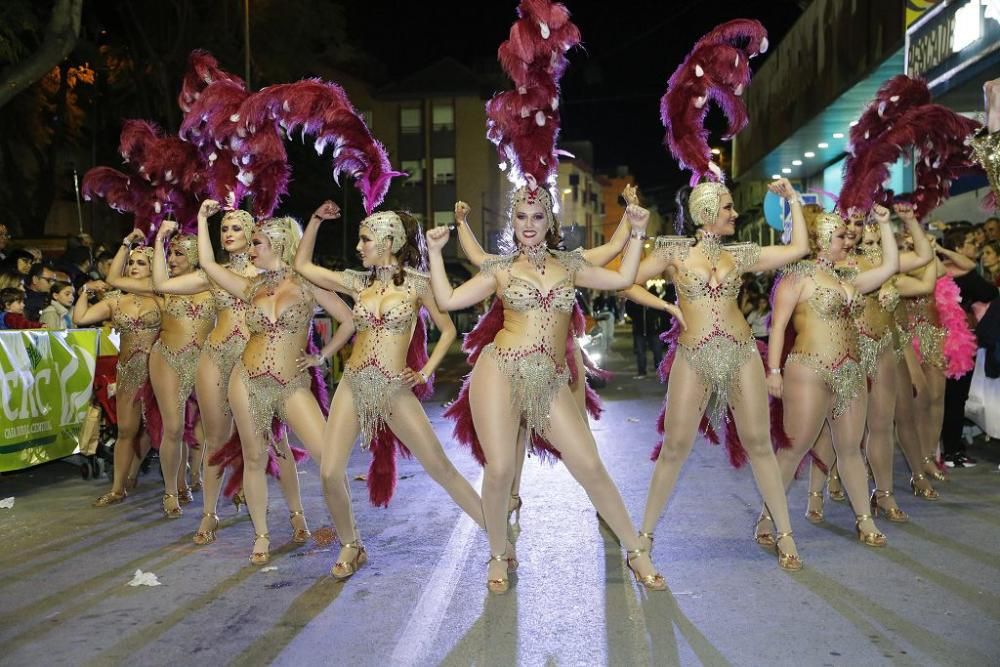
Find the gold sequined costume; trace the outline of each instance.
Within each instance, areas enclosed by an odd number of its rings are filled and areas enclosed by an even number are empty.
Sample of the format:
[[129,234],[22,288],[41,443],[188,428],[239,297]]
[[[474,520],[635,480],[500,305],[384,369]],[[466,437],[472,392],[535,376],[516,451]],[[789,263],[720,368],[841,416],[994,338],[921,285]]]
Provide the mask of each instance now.
[[[309,326],[315,310],[316,302],[311,291],[304,281],[289,268],[263,273],[251,279],[246,298],[247,308],[246,321],[249,338],[240,361],[234,370],[247,391],[250,413],[256,430],[266,449],[272,442],[271,424],[275,416],[287,423],[284,405],[287,399],[299,389],[309,391],[311,384],[310,374],[297,368],[297,359],[306,348]],[[299,290],[297,298],[281,310],[273,321],[255,302],[256,297],[273,295],[280,284],[290,276]]]
[[918,343],[921,362],[932,366],[942,371],[946,370],[947,364],[943,351],[943,343],[948,330],[940,325],[934,294],[905,299],[908,326],[908,330]]
[[[201,268],[199,272],[211,285],[210,291],[215,301],[216,313],[215,327],[204,342],[203,352],[217,368],[219,376],[217,382],[218,396],[225,398],[232,372],[242,354],[249,337],[245,320],[248,307],[246,302],[237,298],[211,281]],[[246,254],[232,255],[226,268],[243,276],[250,262]],[[231,408],[228,401],[223,401],[223,408],[225,416],[231,414]]]
[[1000,201],[1000,131],[990,133],[984,128],[971,138],[971,145],[974,156],[986,172],[989,182],[995,197]]
[[738,306],[738,299],[743,275],[759,258],[761,246],[751,243],[721,244],[716,237],[708,237],[698,242],[690,237],[660,236],[655,241],[654,253],[664,260],[684,262],[688,258],[693,247],[699,247],[711,263],[711,273],[707,276],[683,264],[673,277],[680,307],[684,313],[688,328],[679,335],[676,353],[689,364],[707,388],[710,403],[707,414],[715,425],[720,424],[729,403],[729,396],[739,392],[739,369],[758,351],[752,332]]
[[116,290],[108,293],[104,298],[111,308],[113,326],[120,333],[119,353],[116,380],[116,394],[120,400],[131,400],[149,380],[148,357],[159,334],[161,322],[160,308],[155,307],[139,311],[140,315],[130,315],[125,309],[140,309],[144,302],[155,303],[152,299],[123,293]]
[[[494,360],[501,372],[509,378],[511,403],[524,425],[529,436],[545,436],[548,429],[551,404],[557,392],[564,386],[568,386],[570,373],[565,361],[566,339],[575,302],[574,278],[577,271],[587,265],[581,249],[570,252],[551,250],[547,251],[568,274],[544,292],[530,281],[513,274],[512,265],[519,255],[490,256],[482,263],[481,272],[495,278],[502,289],[500,296],[504,309],[504,325],[492,343],[484,348],[483,355]],[[530,345],[518,345],[516,341],[535,341]]]
[[178,391],[176,409],[182,415],[187,401],[194,388],[198,361],[203,343],[214,326],[216,313],[216,305],[211,292],[205,291],[190,296],[164,295],[163,320],[160,337],[153,346],[178,376]]
[[[797,337],[785,364],[796,363],[812,370],[820,377],[835,397],[832,417],[836,419],[846,412],[852,401],[866,389],[865,373],[860,363],[859,338],[855,322],[864,307],[863,301],[856,297],[850,301],[845,291],[847,283],[840,274],[824,268],[812,260],[804,260],[788,267],[781,273],[786,277],[809,280],[814,284],[813,293],[808,299],[797,303],[792,318]],[[816,273],[824,272],[839,283],[838,287],[823,286],[816,279]]]
[[[855,320],[859,335],[860,363],[867,377],[874,383],[877,379],[879,360],[883,353],[894,346],[895,327],[894,314],[901,298],[895,284],[895,278],[891,278],[876,291],[863,296],[863,307],[859,315]],[[864,259],[872,266],[880,266],[882,262],[882,255],[880,246],[866,246],[863,250]],[[851,278],[843,273],[838,271],[845,278]],[[857,275],[858,271],[854,270],[853,275]]]
[[[345,283],[354,299],[353,318],[356,334],[351,357],[347,363],[343,377],[350,387],[360,424],[362,449],[368,449],[376,433],[385,426],[386,420],[392,413],[392,396],[408,388],[398,377],[405,367],[410,338],[419,313],[419,299],[429,294],[429,276],[406,267],[402,285],[393,285],[389,276],[376,280],[371,272],[344,271]],[[390,301],[383,296],[388,293],[402,297],[381,313],[369,305],[372,301]]]

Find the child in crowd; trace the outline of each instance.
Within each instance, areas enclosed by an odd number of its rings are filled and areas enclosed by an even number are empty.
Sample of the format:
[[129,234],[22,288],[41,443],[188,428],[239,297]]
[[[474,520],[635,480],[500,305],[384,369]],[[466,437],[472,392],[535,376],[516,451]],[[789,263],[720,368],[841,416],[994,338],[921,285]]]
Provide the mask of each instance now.
[[63,330],[73,327],[71,316],[71,311],[74,302],[75,292],[73,285],[65,281],[57,280],[52,283],[50,291],[51,302],[41,311],[39,319],[44,327],[51,330]]
[[41,322],[30,320],[24,316],[25,300],[25,292],[17,288],[2,288],[0,292],[0,329],[23,329],[42,328]]

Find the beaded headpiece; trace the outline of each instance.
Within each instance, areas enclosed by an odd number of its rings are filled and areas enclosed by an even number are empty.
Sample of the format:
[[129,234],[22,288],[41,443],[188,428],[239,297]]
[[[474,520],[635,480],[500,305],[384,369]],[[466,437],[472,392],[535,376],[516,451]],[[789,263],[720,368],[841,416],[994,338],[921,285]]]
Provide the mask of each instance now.
[[830,247],[833,235],[837,229],[844,226],[844,222],[842,218],[835,213],[824,212],[816,216],[812,232],[816,248],[820,251],[825,251]]
[[[378,245],[380,254],[388,247],[394,255],[404,246],[406,239],[406,232],[399,215],[392,211],[382,211],[369,216],[360,222],[360,226],[369,228],[372,232]],[[386,244],[391,237],[391,247]]]
[[261,223],[257,231],[267,237],[274,253],[278,254],[283,263],[290,264],[296,252],[301,235],[301,229],[297,221],[292,217],[270,218]]
[[695,225],[699,227],[714,222],[718,216],[721,203],[722,196],[729,193],[728,188],[721,182],[706,181],[699,184],[692,189],[689,199],[688,206],[691,217]]
[[246,237],[247,243],[249,244],[255,230],[255,224],[253,216],[247,211],[238,209],[228,211],[224,214],[220,224],[239,224],[243,226],[243,231]]
[[154,248],[150,246],[139,246],[134,248],[130,252],[130,256],[137,253],[143,255],[148,262],[152,262]]
[[198,252],[197,237],[189,234],[181,234],[174,237],[170,243],[171,248],[177,248],[187,259],[193,268],[198,266]]
[[556,226],[556,222],[553,209],[553,202],[551,194],[548,189],[541,187],[532,190],[527,186],[523,186],[513,191],[512,200],[511,217],[513,217],[514,209],[521,204],[536,205],[541,205],[545,213],[547,225],[547,229],[551,231]]

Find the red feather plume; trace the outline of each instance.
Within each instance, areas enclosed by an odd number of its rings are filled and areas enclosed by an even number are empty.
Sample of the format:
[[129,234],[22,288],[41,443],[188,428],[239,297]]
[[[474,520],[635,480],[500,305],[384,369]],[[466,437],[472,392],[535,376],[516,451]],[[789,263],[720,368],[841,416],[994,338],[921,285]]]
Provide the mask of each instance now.
[[195,49],[188,56],[188,67],[182,80],[181,91],[178,98],[178,103],[182,111],[189,113],[202,93],[212,84],[222,81],[232,82],[245,89],[245,84],[242,79],[221,69],[215,57],[205,50]]
[[714,101],[728,118],[728,127],[724,139],[730,139],[747,125],[748,117],[742,96],[751,79],[749,60],[768,48],[766,29],[757,20],[737,19],[718,26],[698,40],[691,52],[669,78],[667,91],[660,100],[661,120],[666,130],[665,142],[670,152],[682,167],[692,171],[691,184],[695,185],[704,178],[723,181],[721,169],[711,160],[712,156],[708,140],[708,131],[704,126],[709,101]]

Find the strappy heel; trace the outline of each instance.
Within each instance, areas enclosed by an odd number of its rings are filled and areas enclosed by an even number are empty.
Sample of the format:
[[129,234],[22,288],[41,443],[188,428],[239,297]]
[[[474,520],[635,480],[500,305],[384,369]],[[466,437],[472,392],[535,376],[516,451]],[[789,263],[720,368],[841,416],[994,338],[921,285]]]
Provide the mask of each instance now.
[[807,494],[808,498],[819,498],[820,508],[817,510],[807,508],[807,512],[805,513],[805,517],[810,523],[817,524],[821,523],[824,519],[823,502],[824,496],[821,491],[809,491]]
[[92,506],[96,508],[106,507],[124,502],[128,494],[124,487],[120,493],[110,492],[106,493],[99,497],[93,502]]
[[927,456],[922,459],[923,464],[929,464],[932,468],[931,473],[924,470],[924,474],[937,481],[947,481],[948,477],[938,468],[935,458],[931,456]]
[[[183,514],[183,510],[180,505],[179,499],[177,494],[164,494],[162,500],[162,509],[167,519],[179,519]],[[167,503],[171,498],[177,505],[168,508]]]
[[641,584],[646,589],[652,591],[664,591],[667,587],[664,577],[659,573],[641,576],[632,566],[632,559],[650,553],[647,549],[638,548],[633,550],[626,550],[626,556],[625,563],[627,567],[633,574],[637,583]]
[[792,530],[787,532],[782,532],[775,534],[775,540],[774,549],[778,559],[778,563],[780,568],[787,571],[798,571],[802,569],[803,565],[801,558],[795,554],[788,553],[782,550],[780,546],[780,541],[785,538],[793,538]]
[[917,486],[918,482],[923,481],[927,479],[927,475],[923,473],[916,473],[911,476],[910,484],[913,495],[928,501],[935,501],[939,499],[939,494],[933,487],[929,485],[925,488],[921,488]]
[[300,528],[295,527],[294,519],[298,516],[303,517],[303,522],[305,522],[304,513],[303,511],[294,511],[290,513],[289,520],[292,526],[293,530],[292,542],[298,544],[303,544],[307,543],[312,534],[308,527]]
[[193,500],[193,494],[191,488],[184,486],[186,487],[179,488],[177,496],[179,501],[179,505],[185,505],[190,504]]
[[[510,583],[509,577],[499,577],[501,578],[487,579],[487,587],[490,593],[500,595],[508,592]],[[487,562],[487,566],[494,562],[506,562],[509,573],[510,570],[510,560],[505,553],[498,555],[492,555]]]
[[831,500],[838,502],[842,502],[846,500],[846,495],[839,475],[831,472],[827,484],[827,493]]
[[515,524],[519,524],[520,518],[520,513],[523,503],[521,497],[517,494],[511,494],[510,498],[513,502],[512,506],[509,502],[508,515],[508,523],[510,523],[511,518],[516,512],[516,518],[514,522]]
[[[249,560],[251,564],[260,566],[261,565],[266,565],[270,560],[269,550],[262,552],[252,552]],[[257,540],[267,540],[269,549],[269,534],[255,534],[255,545]]]
[[860,525],[863,522],[874,518],[870,515],[866,515],[856,515],[856,529],[858,540],[866,546],[881,548],[887,546],[887,539],[885,535],[877,531],[866,533],[862,532]]
[[873,492],[870,499],[870,506],[873,517],[878,517],[880,511],[890,522],[905,523],[909,521],[908,515],[898,507],[884,508],[879,505],[878,500],[884,498],[893,498],[893,492],[880,490],[876,488]]
[[355,574],[367,561],[367,554],[365,548],[361,542],[357,539],[353,542],[343,543],[341,547],[348,548],[352,548],[356,550],[354,558],[348,561],[337,561],[331,569],[331,575],[338,580],[345,580]]
[[232,502],[235,507],[237,513],[239,513],[241,505],[246,506],[246,499],[242,489],[241,489],[237,492],[236,492],[232,498]]
[[767,511],[763,510],[760,516],[754,526],[754,540],[761,547],[769,549],[774,548],[775,544],[774,533],[760,530],[760,523],[766,520],[771,522],[772,526],[774,525],[773,519]]
[[648,540],[648,546],[645,547],[647,551],[651,554],[652,549],[654,540],[654,533],[650,532],[639,531],[637,534],[640,539]]
[[211,529],[203,531],[200,530],[195,533],[192,539],[194,544],[202,546],[213,543],[216,539],[216,533],[219,523],[219,518],[217,514],[205,512],[203,515],[203,519],[213,519],[213,525]]

